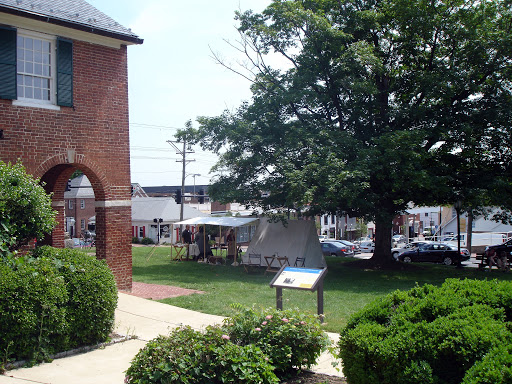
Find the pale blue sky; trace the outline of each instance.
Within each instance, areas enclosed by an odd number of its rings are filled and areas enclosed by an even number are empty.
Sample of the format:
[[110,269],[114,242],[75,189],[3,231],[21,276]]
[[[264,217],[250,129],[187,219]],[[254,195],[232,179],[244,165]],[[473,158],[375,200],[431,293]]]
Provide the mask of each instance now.
[[[180,157],[166,140],[174,140],[175,128],[182,128],[188,119],[197,127],[196,116],[218,116],[226,109],[234,110],[245,100],[250,99],[249,82],[214,62],[211,56],[210,48],[232,62],[237,61],[237,53],[223,39],[235,42],[238,37],[234,15],[235,10],[252,10],[261,12],[272,0],[173,0],[86,0],[92,5],[135,33],[145,41],[142,46],[128,46],[129,88],[132,181],[144,186],[181,185],[181,163],[175,161]],[[210,178],[209,169],[214,164],[215,156],[202,152],[196,147],[196,153],[187,156],[197,161],[187,164],[187,173],[202,175],[196,177],[196,184],[207,184]],[[186,177],[186,184],[193,184],[193,178]]]

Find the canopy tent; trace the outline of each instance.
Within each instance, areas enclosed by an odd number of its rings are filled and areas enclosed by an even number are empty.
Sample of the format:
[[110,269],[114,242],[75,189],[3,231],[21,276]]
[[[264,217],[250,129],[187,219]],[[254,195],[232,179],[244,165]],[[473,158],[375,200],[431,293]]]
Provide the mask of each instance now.
[[193,218],[179,222],[173,223],[176,225],[209,225],[228,226],[235,227],[240,226],[247,225],[259,219],[256,217],[243,218],[241,217],[197,217]]
[[[220,227],[235,227],[235,240],[236,238],[236,227],[252,224],[260,218],[254,217],[245,218],[239,217],[235,217],[229,216],[227,217],[199,217],[193,218],[179,222],[173,224],[176,225],[191,225],[195,226],[200,225],[216,225]],[[206,258],[206,247],[207,246],[203,245],[203,258],[207,259]],[[206,231],[203,231],[203,236],[204,236],[202,244],[206,244]],[[237,255],[235,255],[235,259],[232,265],[237,266],[238,264],[237,259]],[[236,249],[236,240],[234,245]],[[221,243],[217,246],[221,247]],[[219,229],[219,234],[221,232]]]
[[249,253],[261,254],[260,266],[267,266],[264,256],[277,256],[282,257],[286,256],[290,265],[294,266],[297,257],[305,258],[305,267],[310,268],[325,268],[326,264],[318,237],[314,221],[304,220],[289,220],[286,226],[279,222],[270,222],[266,219],[262,218],[242,260],[246,263]]

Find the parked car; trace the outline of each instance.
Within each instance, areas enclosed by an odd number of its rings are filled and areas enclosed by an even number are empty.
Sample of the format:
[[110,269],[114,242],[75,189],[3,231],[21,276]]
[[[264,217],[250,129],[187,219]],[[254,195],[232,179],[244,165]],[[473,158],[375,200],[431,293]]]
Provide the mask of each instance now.
[[497,254],[500,258],[504,252],[505,253],[507,257],[509,263],[512,262],[512,238],[507,241],[503,243],[492,245],[489,246],[485,248],[484,255],[487,258],[492,255]]
[[404,252],[416,249],[419,245],[425,244],[432,243],[431,241],[414,241],[402,247],[396,247],[391,250],[393,256],[395,260],[398,260],[398,256]]
[[351,247],[342,243],[338,241],[322,241],[321,244],[322,251],[325,256],[353,256],[354,253]]
[[458,251],[457,247],[450,244],[442,243],[430,243],[428,244],[422,244],[415,248],[415,249],[404,252],[398,256],[398,260],[404,262],[424,262],[441,263],[447,265],[457,264],[460,261],[464,261],[469,260],[470,256],[468,249],[461,248],[460,253]]
[[372,241],[367,241],[361,242],[360,247],[361,252],[369,253],[373,253],[375,249],[375,243]]

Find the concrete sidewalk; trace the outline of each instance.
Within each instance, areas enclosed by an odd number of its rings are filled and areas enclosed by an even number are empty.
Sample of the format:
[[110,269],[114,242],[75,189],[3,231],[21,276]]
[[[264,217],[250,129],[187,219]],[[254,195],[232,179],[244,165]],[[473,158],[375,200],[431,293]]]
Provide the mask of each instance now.
[[[0,375],[0,384],[42,383],[47,384],[120,384],[124,382],[124,372],[129,368],[131,360],[147,342],[161,334],[168,334],[169,330],[181,325],[188,325],[196,329],[203,329],[205,326],[222,322],[223,317],[205,314],[141,298],[123,293],[119,293],[119,300],[115,315],[115,331],[119,334],[138,337],[130,340],[115,344],[109,345],[103,348],[54,360],[52,363],[46,363],[30,368],[23,368],[7,371],[4,375]],[[332,366],[334,360],[332,356],[326,352],[319,359],[312,371],[342,377],[342,373]],[[333,341],[337,340],[337,334],[329,334]]]

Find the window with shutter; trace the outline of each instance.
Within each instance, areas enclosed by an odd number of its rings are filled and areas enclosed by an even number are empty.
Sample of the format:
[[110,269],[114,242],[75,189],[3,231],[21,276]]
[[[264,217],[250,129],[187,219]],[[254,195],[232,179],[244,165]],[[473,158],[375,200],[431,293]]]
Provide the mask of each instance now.
[[16,89],[16,29],[10,28],[0,27],[0,98],[5,99],[10,99],[12,100],[17,98]]
[[60,109],[56,105],[73,107],[73,42],[68,40],[36,32],[5,27],[0,27],[0,98],[13,100],[13,105],[26,106],[34,106],[55,109]]

